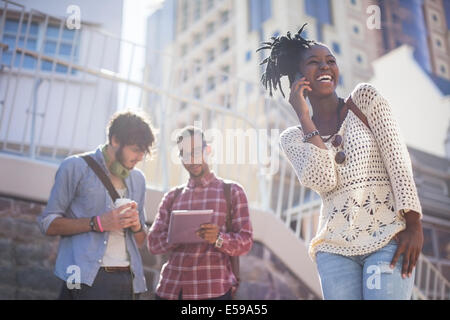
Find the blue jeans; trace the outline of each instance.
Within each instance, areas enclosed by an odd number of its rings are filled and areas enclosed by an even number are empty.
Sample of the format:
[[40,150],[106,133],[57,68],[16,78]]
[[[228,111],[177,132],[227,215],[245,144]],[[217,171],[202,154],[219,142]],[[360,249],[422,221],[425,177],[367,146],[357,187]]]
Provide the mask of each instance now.
[[414,269],[411,277],[403,279],[401,274],[402,268],[403,254],[398,260],[394,269],[390,269],[390,263],[394,255],[397,248],[397,243],[393,240],[384,247],[376,251],[369,254],[356,256],[346,256],[324,252],[318,252],[316,256],[316,260],[324,299],[337,300],[407,300],[411,299],[414,282]]

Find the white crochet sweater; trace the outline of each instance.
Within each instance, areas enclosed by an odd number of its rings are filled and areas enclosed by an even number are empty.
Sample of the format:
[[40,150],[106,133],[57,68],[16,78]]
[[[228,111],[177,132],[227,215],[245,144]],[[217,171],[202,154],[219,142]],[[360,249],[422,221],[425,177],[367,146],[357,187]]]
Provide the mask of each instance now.
[[[339,130],[344,142],[342,148],[336,149],[331,144],[331,140],[325,144],[329,150],[319,148],[311,143],[302,143],[303,133],[300,127],[290,127],[281,134],[280,143],[296,172],[301,184],[316,191],[321,197],[322,202],[317,233],[310,243],[309,253],[314,262],[316,252],[321,251],[350,256],[371,253],[386,245],[396,233],[404,229],[406,225],[401,210],[410,209],[419,212],[422,218],[422,211],[413,177],[411,162],[406,146],[401,136],[398,125],[392,114],[391,108],[386,100],[369,84],[360,84],[354,90],[351,95],[354,102],[368,119],[371,130],[351,111],[349,110]],[[344,164],[337,164],[334,159],[336,152],[343,148],[347,158]]]

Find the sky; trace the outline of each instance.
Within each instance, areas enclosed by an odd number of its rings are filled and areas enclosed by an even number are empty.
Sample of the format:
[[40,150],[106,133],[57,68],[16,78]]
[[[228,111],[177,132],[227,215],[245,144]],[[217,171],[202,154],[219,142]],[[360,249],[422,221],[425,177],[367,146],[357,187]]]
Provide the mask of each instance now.
[[[123,38],[139,43],[144,44],[145,42],[145,35],[146,21],[147,17],[161,6],[163,0],[124,0],[123,21],[122,30],[122,34]],[[142,32],[136,32],[136,30],[142,30]]]
[[[145,45],[147,18],[156,10],[161,7],[164,0],[123,0],[123,7],[122,38],[138,44]],[[131,79],[139,79],[142,77],[144,65],[144,49],[136,49],[132,57],[132,49],[131,45],[123,45],[121,49],[121,60],[120,73],[126,77],[128,76],[130,65],[130,61],[132,61],[131,68]],[[124,92],[127,90],[123,87],[119,87],[119,108],[134,108],[138,106],[139,102],[139,94],[136,92],[132,92],[128,91],[128,95]],[[125,104],[125,93],[127,97]]]

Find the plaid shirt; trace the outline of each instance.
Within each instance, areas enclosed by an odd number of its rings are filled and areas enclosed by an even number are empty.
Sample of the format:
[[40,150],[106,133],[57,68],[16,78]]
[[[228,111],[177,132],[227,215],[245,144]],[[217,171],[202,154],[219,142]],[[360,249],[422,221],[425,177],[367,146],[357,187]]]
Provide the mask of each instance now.
[[[191,178],[178,197],[174,200],[175,188],[165,194],[161,202],[158,213],[149,233],[148,246],[151,253],[158,254],[170,253],[168,261],[163,265],[159,282],[156,291],[157,296],[167,299],[178,299],[181,289],[183,299],[195,299],[199,300],[222,296],[229,290],[236,281],[232,270],[229,256],[240,256],[249,252],[253,244],[252,231],[246,194],[240,185],[233,183],[231,187],[232,232],[226,233],[226,224],[227,206],[223,188],[223,180],[217,179],[212,171],[200,179]],[[212,223],[218,225],[223,237],[223,244],[221,248],[217,248],[213,245],[206,242],[198,244],[172,245],[167,243],[168,228],[170,219],[170,211],[177,210],[203,210],[212,208],[213,212]]]

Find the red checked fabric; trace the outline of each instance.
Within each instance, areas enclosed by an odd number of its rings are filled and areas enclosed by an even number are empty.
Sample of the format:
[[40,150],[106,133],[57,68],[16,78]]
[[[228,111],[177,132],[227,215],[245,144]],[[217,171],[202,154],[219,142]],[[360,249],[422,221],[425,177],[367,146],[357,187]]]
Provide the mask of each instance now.
[[209,243],[178,245],[171,245],[167,243],[168,228],[170,219],[169,209],[174,199],[175,189],[166,193],[161,203],[155,221],[150,230],[148,241],[148,246],[151,253],[156,254],[170,253],[168,262],[163,265],[159,282],[156,291],[157,296],[167,299],[178,299],[180,290],[182,290],[182,298],[187,300],[192,299],[206,299],[224,295],[236,280],[232,272],[229,256],[240,256],[249,252],[253,243],[252,236],[253,232],[250,220],[247,197],[242,187],[238,184],[232,184],[231,189],[232,211],[232,232],[226,234],[226,222],[227,208],[225,196],[223,190],[223,181],[219,179],[212,172],[199,179],[190,179],[188,183],[173,204],[172,210],[199,210],[212,209],[214,213],[212,222],[220,227],[220,231],[223,235],[223,244],[220,249]]

